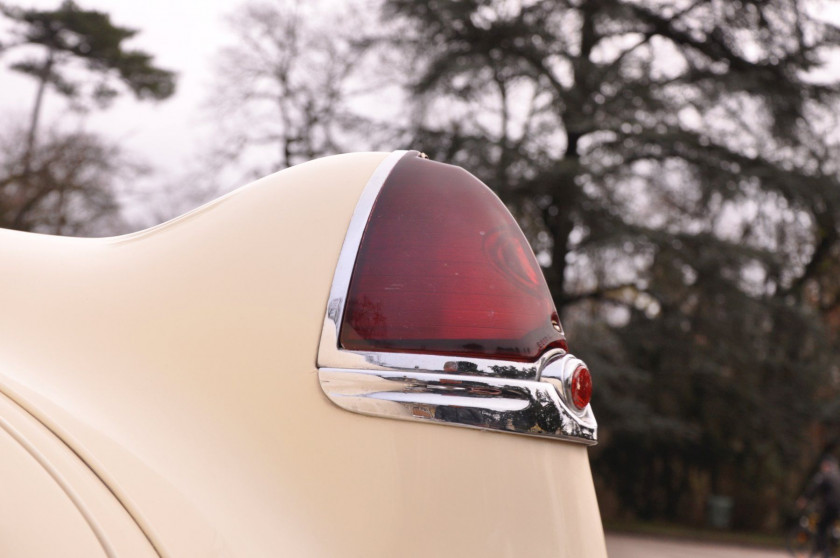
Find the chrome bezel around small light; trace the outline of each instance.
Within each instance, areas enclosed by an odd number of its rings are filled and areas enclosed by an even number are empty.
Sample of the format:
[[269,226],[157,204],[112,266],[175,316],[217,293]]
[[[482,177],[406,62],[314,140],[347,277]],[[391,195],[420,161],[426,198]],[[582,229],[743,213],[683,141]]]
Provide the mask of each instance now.
[[562,396],[570,411],[588,423],[595,423],[590,404],[580,410],[573,402],[572,389],[572,382],[575,371],[579,368],[588,368],[584,362],[570,354],[552,354],[545,361],[540,373],[540,381],[552,383]]
[[389,174],[403,157],[421,155],[415,151],[395,151],[386,157],[373,173],[362,193],[352,216],[338,260],[327,306],[317,360],[320,385],[329,399],[341,408],[361,414],[555,438],[590,445],[597,443],[597,424],[590,407],[578,411],[570,401],[567,370],[574,371],[582,362],[560,349],[550,350],[533,362],[520,362],[495,359],[467,358],[442,355],[344,350],[339,345],[339,332],[353,270],[363,234],[376,199]]

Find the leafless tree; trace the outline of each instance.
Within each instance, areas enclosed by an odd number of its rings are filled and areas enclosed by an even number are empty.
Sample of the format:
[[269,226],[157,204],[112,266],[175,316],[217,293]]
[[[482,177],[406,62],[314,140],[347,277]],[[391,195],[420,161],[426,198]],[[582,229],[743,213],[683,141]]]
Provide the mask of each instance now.
[[248,4],[231,16],[230,23],[237,43],[220,52],[217,85],[210,101],[221,128],[222,145],[218,148],[217,160],[235,161],[242,167],[252,170],[252,175],[260,175],[325,155],[373,147],[389,126],[375,119],[386,110],[372,99],[381,86],[370,73],[374,41],[365,29],[363,2],[339,5],[319,1],[307,2],[285,0],[280,2]]
[[25,129],[19,128],[7,131],[0,138],[0,227],[62,235],[81,236],[112,233],[121,229],[117,199],[113,186],[118,181],[135,175],[140,169],[128,162],[117,147],[106,143],[96,135],[80,132],[70,133],[53,130],[44,135],[37,149],[28,151]]

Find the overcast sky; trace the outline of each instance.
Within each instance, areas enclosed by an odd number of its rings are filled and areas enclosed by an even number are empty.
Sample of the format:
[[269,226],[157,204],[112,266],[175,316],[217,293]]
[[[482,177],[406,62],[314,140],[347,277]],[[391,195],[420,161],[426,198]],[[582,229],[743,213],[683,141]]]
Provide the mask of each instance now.
[[[99,9],[109,13],[116,24],[138,29],[140,33],[128,44],[152,54],[157,65],[178,73],[177,94],[165,102],[137,102],[129,95],[122,97],[108,110],[90,115],[87,119],[91,127],[108,132],[128,149],[137,150],[146,157],[154,157],[156,163],[168,167],[176,167],[191,155],[191,146],[202,137],[197,128],[202,127],[200,105],[206,98],[206,88],[210,86],[214,56],[222,44],[226,29],[224,18],[238,4],[229,0],[203,0],[199,2],[179,2],[171,0],[145,0],[138,2],[107,0],[82,0],[78,3],[84,8]],[[34,98],[35,82],[31,78],[10,72],[4,67],[0,76],[0,112],[4,117],[28,115]],[[54,8],[59,4],[58,0],[28,0],[9,3],[23,7]],[[52,117],[64,103],[54,95],[48,95],[46,103]]]
[[[53,93],[47,95],[45,117],[42,121],[46,126],[57,120],[71,127],[81,124],[118,142],[125,150],[156,169],[156,173],[144,179],[140,186],[147,189],[156,188],[197,167],[199,158],[207,152],[215,130],[209,111],[203,108],[208,98],[208,88],[212,87],[214,61],[219,50],[233,40],[225,19],[241,5],[243,0],[144,0],[140,1],[114,0],[76,0],[82,8],[97,9],[110,13],[113,23],[140,30],[128,45],[154,55],[156,65],[176,72],[178,76],[176,95],[163,102],[138,102],[130,95],[121,96],[108,110],[93,112],[82,119],[78,115],[62,110],[65,102]],[[35,80],[7,70],[5,60],[0,59],[0,122],[25,122],[31,109],[35,92]],[[840,0],[816,0],[814,5],[829,20],[840,24]],[[10,4],[26,8],[55,9],[61,0],[10,0]],[[831,74],[840,73],[840,57],[829,64]],[[133,211],[142,213],[145,209],[138,207]]]
[[[134,2],[125,0],[77,0],[83,8],[99,9],[109,13],[116,24],[138,29],[139,33],[129,44],[153,54],[156,64],[179,74],[175,97],[163,102],[137,102],[129,95],[122,96],[106,111],[92,113],[84,119],[87,126],[110,135],[128,150],[138,153],[156,166],[169,172],[189,164],[201,150],[198,144],[209,141],[213,124],[205,121],[209,113],[201,109],[212,83],[214,59],[220,48],[231,41],[225,18],[243,2],[235,0],[146,0]],[[0,58],[0,119],[8,121],[10,117],[25,118],[32,107],[36,82],[30,78],[8,71]],[[79,117],[58,112],[64,102],[52,93],[46,99],[47,117],[44,122],[48,123],[56,117],[73,120]],[[816,0],[829,20],[840,22],[839,0]],[[61,0],[11,0],[12,5],[50,9],[57,7]],[[840,71],[840,59],[831,64],[833,70]]]
[[[240,3],[229,0],[176,1],[172,0],[145,0],[138,2],[111,0],[77,0],[82,8],[102,10],[110,14],[115,24],[140,30],[128,45],[153,54],[156,65],[176,72],[178,76],[176,95],[163,102],[138,102],[130,95],[121,96],[108,110],[94,112],[84,118],[83,125],[116,140],[126,150],[157,169],[156,175],[147,179],[149,186],[167,177],[177,176],[180,171],[191,169],[213,131],[212,123],[206,122],[207,111],[202,110],[213,75],[213,61],[220,48],[230,41],[225,19]],[[25,121],[31,109],[35,92],[35,80],[7,70],[0,58],[0,121]],[[48,125],[57,118],[72,126],[78,125],[80,116],[60,111],[65,103],[54,94],[47,94],[46,99],[46,117],[42,122]],[[55,9],[61,0],[11,0],[9,4],[27,8]]]

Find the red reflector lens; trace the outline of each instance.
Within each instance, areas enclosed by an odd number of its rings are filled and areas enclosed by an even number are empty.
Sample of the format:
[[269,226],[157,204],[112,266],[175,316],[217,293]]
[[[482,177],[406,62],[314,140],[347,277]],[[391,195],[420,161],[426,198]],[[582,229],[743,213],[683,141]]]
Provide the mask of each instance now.
[[571,383],[571,393],[572,401],[575,407],[582,410],[589,404],[591,398],[592,388],[592,384],[590,372],[586,367],[580,366],[575,371],[572,376]]
[[340,346],[352,350],[412,352],[532,361],[548,348],[566,346],[547,285],[528,242],[502,202],[483,183],[461,168],[422,159],[409,153],[396,165],[379,193],[359,247],[340,334]]

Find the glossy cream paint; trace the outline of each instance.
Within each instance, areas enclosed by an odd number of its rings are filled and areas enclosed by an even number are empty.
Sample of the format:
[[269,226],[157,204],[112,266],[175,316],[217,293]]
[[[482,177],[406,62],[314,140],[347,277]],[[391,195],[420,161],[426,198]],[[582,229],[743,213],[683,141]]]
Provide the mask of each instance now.
[[360,192],[385,153],[333,156],[279,172],[171,222],[140,233],[108,239],[68,239],[0,230],[0,390],[62,439],[105,482],[162,556],[511,556],[605,557],[603,535],[585,447],[577,444],[461,428],[374,418],[350,413],[331,404],[319,387],[315,362],[330,285],[345,232]]
[[0,395],[0,539],[0,557],[83,557],[88,558],[118,556],[122,558],[151,558],[157,555],[150,542],[121,504],[95,474],[59,439],[43,425],[5,396]]

